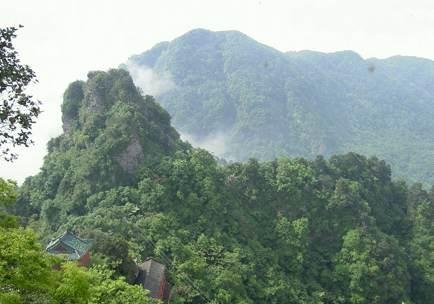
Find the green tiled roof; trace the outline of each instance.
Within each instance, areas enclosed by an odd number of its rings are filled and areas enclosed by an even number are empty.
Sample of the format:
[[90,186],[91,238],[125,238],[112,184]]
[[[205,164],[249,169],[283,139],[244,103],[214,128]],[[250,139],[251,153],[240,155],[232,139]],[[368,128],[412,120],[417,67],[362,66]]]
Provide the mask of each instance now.
[[68,231],[65,231],[62,235],[52,240],[46,247],[46,251],[52,254],[66,254],[69,260],[78,260],[89,250],[92,245],[92,241],[80,238]]

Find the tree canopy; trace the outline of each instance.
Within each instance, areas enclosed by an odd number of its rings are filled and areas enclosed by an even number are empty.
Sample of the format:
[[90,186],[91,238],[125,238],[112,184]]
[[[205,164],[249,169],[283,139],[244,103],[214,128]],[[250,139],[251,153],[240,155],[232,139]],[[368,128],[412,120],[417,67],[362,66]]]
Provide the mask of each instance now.
[[355,152],[365,155],[374,155],[389,162],[395,176],[415,182],[434,183],[432,168],[434,161],[434,89],[434,61],[415,57],[399,56],[383,59],[365,59],[353,51],[325,53],[311,51],[283,52],[262,44],[237,31],[221,31],[215,32],[202,29],[195,29],[169,42],[160,43],[150,50],[130,58],[127,64],[147,94],[154,89],[151,84],[143,83],[143,76],[151,69],[155,78],[162,83],[171,83],[166,90],[160,90],[158,99],[161,104],[173,117],[173,126],[194,143],[217,153],[219,157],[239,161],[246,161],[250,158],[269,160],[283,156],[313,159],[318,155],[329,157],[335,154]]
[[[0,221],[0,303],[5,304],[37,303],[46,304],[81,304],[102,303],[106,304],[123,303],[153,303],[148,296],[148,292],[139,286],[134,286],[127,283],[123,277],[114,276],[113,272],[103,265],[96,265],[90,269],[81,268],[73,263],[66,263],[55,257],[49,255],[43,251],[40,241],[31,229],[25,229],[16,225],[12,227],[9,222]],[[0,203],[14,203],[15,191],[15,185],[0,178]],[[7,214],[10,218],[14,215]]]
[[36,82],[36,76],[34,71],[27,65],[23,65],[15,48],[12,40],[16,37],[17,27],[7,27],[5,28],[0,28],[0,151],[6,160],[13,160],[18,156],[10,149],[18,145],[27,146],[32,143],[30,136],[32,134],[31,130],[35,120],[41,112],[40,106],[40,102],[36,100],[30,95],[26,93],[26,88],[32,83]]
[[[104,265],[115,281],[119,276],[132,283],[135,274],[134,263],[152,256],[166,265],[172,289],[171,303],[280,303],[410,303],[417,304],[428,303],[433,295],[434,191],[429,192],[420,184],[409,185],[391,178],[391,169],[385,161],[352,153],[311,160],[300,158],[280,158],[270,161],[251,160],[220,165],[210,153],[181,142],[177,133],[170,125],[170,117],[148,96],[141,96],[126,71],[113,70],[106,72],[91,72],[87,81],[72,84],[64,95],[64,133],[49,143],[48,152],[40,173],[27,179],[20,188],[16,204],[10,208],[27,226],[37,230],[44,242],[67,228],[84,237],[96,238],[95,253],[99,265]],[[67,283],[67,287],[57,287],[53,297],[67,298],[71,296],[107,298],[88,286],[92,284],[87,278],[93,275],[100,276],[100,267],[88,272],[66,268],[63,279],[57,281]],[[137,288],[126,286],[117,293],[129,292],[135,300]],[[97,284],[112,289],[119,283]]]

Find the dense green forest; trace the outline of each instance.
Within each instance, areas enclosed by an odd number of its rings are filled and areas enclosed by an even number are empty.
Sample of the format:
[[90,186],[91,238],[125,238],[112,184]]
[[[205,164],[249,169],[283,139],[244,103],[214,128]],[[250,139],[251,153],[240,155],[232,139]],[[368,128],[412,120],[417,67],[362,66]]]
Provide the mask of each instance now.
[[[62,107],[64,134],[49,141],[47,155],[40,173],[27,179],[18,190],[17,198],[12,194],[8,195],[9,206],[1,208],[16,215],[27,228],[1,227],[1,246],[16,248],[13,244],[16,237],[20,239],[18,251],[46,261],[31,229],[37,232],[43,243],[66,229],[96,241],[92,253],[95,266],[87,270],[66,266],[62,272],[50,271],[47,297],[73,299],[61,303],[88,303],[78,301],[72,280],[85,276],[87,297],[107,295],[107,291],[94,289],[102,284],[122,284],[122,288],[106,289],[126,291],[125,282],[133,282],[135,262],[153,256],[166,264],[172,289],[172,303],[277,303],[426,304],[434,300],[434,190],[428,191],[420,184],[411,185],[391,179],[391,169],[384,161],[351,153],[326,158],[320,157],[311,160],[285,157],[269,161],[250,160],[222,165],[207,151],[193,148],[180,140],[179,134],[170,126],[170,116],[149,96],[142,96],[125,70],[111,70],[107,72],[90,72],[86,82],[74,82],[66,90]],[[46,285],[37,284],[38,276],[25,277],[23,273],[17,274],[18,281],[13,281],[3,267],[16,267],[15,254],[0,267],[1,295],[24,299],[35,295],[30,287]],[[15,226],[14,221],[3,211],[1,218]]]
[[124,278],[119,276],[104,263],[95,264],[90,270],[78,267],[75,263],[66,262],[59,258],[49,255],[43,251],[40,241],[32,230],[19,227],[18,218],[5,211],[16,203],[16,184],[0,178],[0,303],[5,304],[37,303],[44,304],[77,304],[81,303],[92,304],[105,304],[122,303],[133,304],[140,303],[147,304],[153,303],[149,297],[147,291],[140,287],[129,284]]
[[158,101],[172,115],[174,127],[193,141],[215,150],[219,157],[243,162],[251,157],[264,160],[270,160],[280,156],[301,157],[313,159],[318,155],[328,156],[350,152],[376,156],[387,161],[392,167],[394,176],[432,184],[434,180],[434,86],[434,62],[428,59],[400,56],[383,59],[364,59],[352,51],[344,51],[330,54],[310,51],[284,53],[257,42],[237,31],[217,32],[197,29],[169,42],[160,43],[150,50],[130,58],[129,67],[138,83],[146,89],[159,94]]

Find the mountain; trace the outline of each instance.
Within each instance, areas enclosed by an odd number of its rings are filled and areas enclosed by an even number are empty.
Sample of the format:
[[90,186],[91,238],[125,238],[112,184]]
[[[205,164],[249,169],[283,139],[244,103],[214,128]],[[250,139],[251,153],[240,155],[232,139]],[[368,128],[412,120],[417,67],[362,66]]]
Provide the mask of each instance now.
[[23,185],[23,189],[30,188],[29,197],[23,198],[32,203],[22,206],[26,209],[44,210],[49,217],[50,227],[56,229],[70,214],[81,215],[86,208],[86,199],[92,194],[107,190],[117,186],[127,186],[135,182],[143,169],[160,161],[161,157],[173,155],[177,151],[189,146],[180,141],[179,135],[170,124],[170,116],[154,100],[151,96],[140,96],[128,72],[121,70],[111,70],[107,72],[89,72],[87,82],[79,81],[71,83],[65,92],[62,107],[63,134],[51,140],[48,144],[48,154],[45,158],[41,171],[37,176],[29,178]]
[[330,53],[307,51],[284,53],[262,44],[237,31],[214,32],[198,28],[172,41],[159,43],[150,50],[130,58],[127,65],[136,81],[146,92],[158,95],[158,100],[173,118],[173,123],[177,130],[194,144],[211,149],[219,156],[232,160],[245,160],[252,157],[260,159],[272,159],[277,156],[300,156],[312,158],[319,154],[327,156],[352,151],[385,159],[391,164],[396,176],[434,184],[434,62],[423,58],[397,56],[385,59],[364,59],[353,51]]
[[[163,263],[168,269],[167,277],[172,287],[170,302],[175,304],[230,303],[260,304],[279,303],[358,303],[429,303],[434,296],[434,277],[432,249],[434,245],[434,189],[429,193],[419,184],[410,185],[392,180],[390,168],[384,161],[352,153],[313,160],[284,158],[261,162],[256,160],[222,165],[207,151],[193,148],[180,140],[179,135],[170,125],[170,116],[149,96],[142,96],[126,70],[89,72],[87,81],[73,82],[66,90],[62,107],[64,133],[50,141],[41,171],[35,176],[27,178],[20,188],[15,206],[6,208],[20,217],[24,225],[37,231],[43,242],[66,231],[93,241],[91,271],[99,273],[106,268],[114,278],[125,277],[130,284],[136,282],[138,273],[136,264],[151,257]],[[16,283],[8,277],[8,269],[24,269],[16,266],[22,255],[28,260],[40,256],[29,245],[35,247],[36,239],[22,236],[25,229],[17,229],[13,239],[0,248],[0,260],[6,255],[6,267],[0,266],[0,282],[7,281],[9,290],[15,291]],[[81,295],[87,282],[74,272],[66,278],[76,287],[64,294]],[[39,270],[34,278],[16,273],[20,286],[40,287],[33,282],[44,275]],[[126,289],[124,279],[120,278],[109,289],[120,293]],[[15,198],[6,191],[0,198],[0,204]],[[0,205],[0,220],[5,218],[4,207]],[[14,185],[0,179],[1,187]],[[62,299],[63,292],[55,293]],[[8,251],[7,244],[15,247]]]

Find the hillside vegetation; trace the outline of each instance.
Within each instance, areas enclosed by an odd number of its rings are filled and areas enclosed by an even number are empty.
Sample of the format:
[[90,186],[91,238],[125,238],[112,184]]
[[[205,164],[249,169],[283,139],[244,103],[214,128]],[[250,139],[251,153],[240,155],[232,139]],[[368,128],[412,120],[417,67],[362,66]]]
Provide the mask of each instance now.
[[[122,70],[111,70],[107,72],[91,72],[86,82],[73,82],[65,93],[63,107],[64,134],[50,141],[47,155],[40,173],[27,179],[20,189],[16,204],[10,210],[21,217],[24,224],[38,231],[45,241],[66,229],[96,241],[93,249],[94,263],[101,263],[130,282],[134,279],[134,260],[141,261],[151,256],[167,264],[172,290],[172,303],[249,303],[253,304],[288,303],[350,303],[355,304],[414,303],[427,304],[434,298],[434,191],[426,192],[419,183],[411,186],[391,180],[391,170],[384,161],[351,153],[324,159],[283,158],[262,162],[255,160],[221,166],[208,151],[193,148],[179,139],[179,135],[170,125],[170,116],[149,96],[142,97],[127,72]],[[272,74],[262,73],[256,85],[241,82],[242,69],[233,74],[232,84],[245,94],[239,97],[246,102],[254,101],[264,107],[244,107],[246,117],[263,117],[253,126],[264,134],[273,135],[278,123],[265,126],[264,122],[277,114],[285,115],[277,101],[274,107],[266,107],[269,99],[248,98],[252,87],[268,94],[282,94],[260,83]],[[266,54],[274,54],[277,61],[267,60],[269,69],[282,69],[288,58],[237,33],[217,34],[233,44],[240,44],[240,37]],[[228,99],[222,98],[215,105],[221,119],[230,117],[224,111]],[[247,120],[244,128],[237,126],[238,133],[254,136]],[[214,34],[200,31],[191,33],[190,38],[208,36],[212,42]],[[329,131],[318,126],[319,138],[326,138]],[[190,85],[197,80],[186,75],[184,82]],[[190,119],[201,125],[203,117],[195,116]],[[205,66],[195,65],[202,73],[209,73]],[[248,52],[247,61],[260,58]],[[331,121],[326,124],[335,129],[337,121]],[[175,104],[181,100],[171,91]],[[307,140],[311,137],[297,137],[293,140]],[[174,118],[180,123],[183,112]],[[342,127],[340,133],[353,132]],[[212,122],[220,123],[218,114]],[[195,99],[199,102],[211,102],[206,99]],[[297,94],[292,102],[298,103]],[[338,110],[330,107],[330,113]]]
[[[278,156],[305,157],[312,160],[318,155],[329,156],[338,153],[355,152],[367,155],[374,155],[386,160],[391,164],[395,176],[430,184],[434,183],[434,62],[426,59],[400,56],[383,59],[364,59],[352,51],[343,51],[330,54],[310,51],[284,53],[257,42],[237,31],[215,32],[200,29],[189,32],[170,42],[160,43],[150,50],[130,58],[128,66],[145,91],[149,90],[159,95],[158,100],[173,118],[173,125],[192,142],[215,150],[219,157],[239,161],[247,160],[252,157],[268,161]],[[143,77],[142,73],[149,73],[151,68],[153,78]]]

